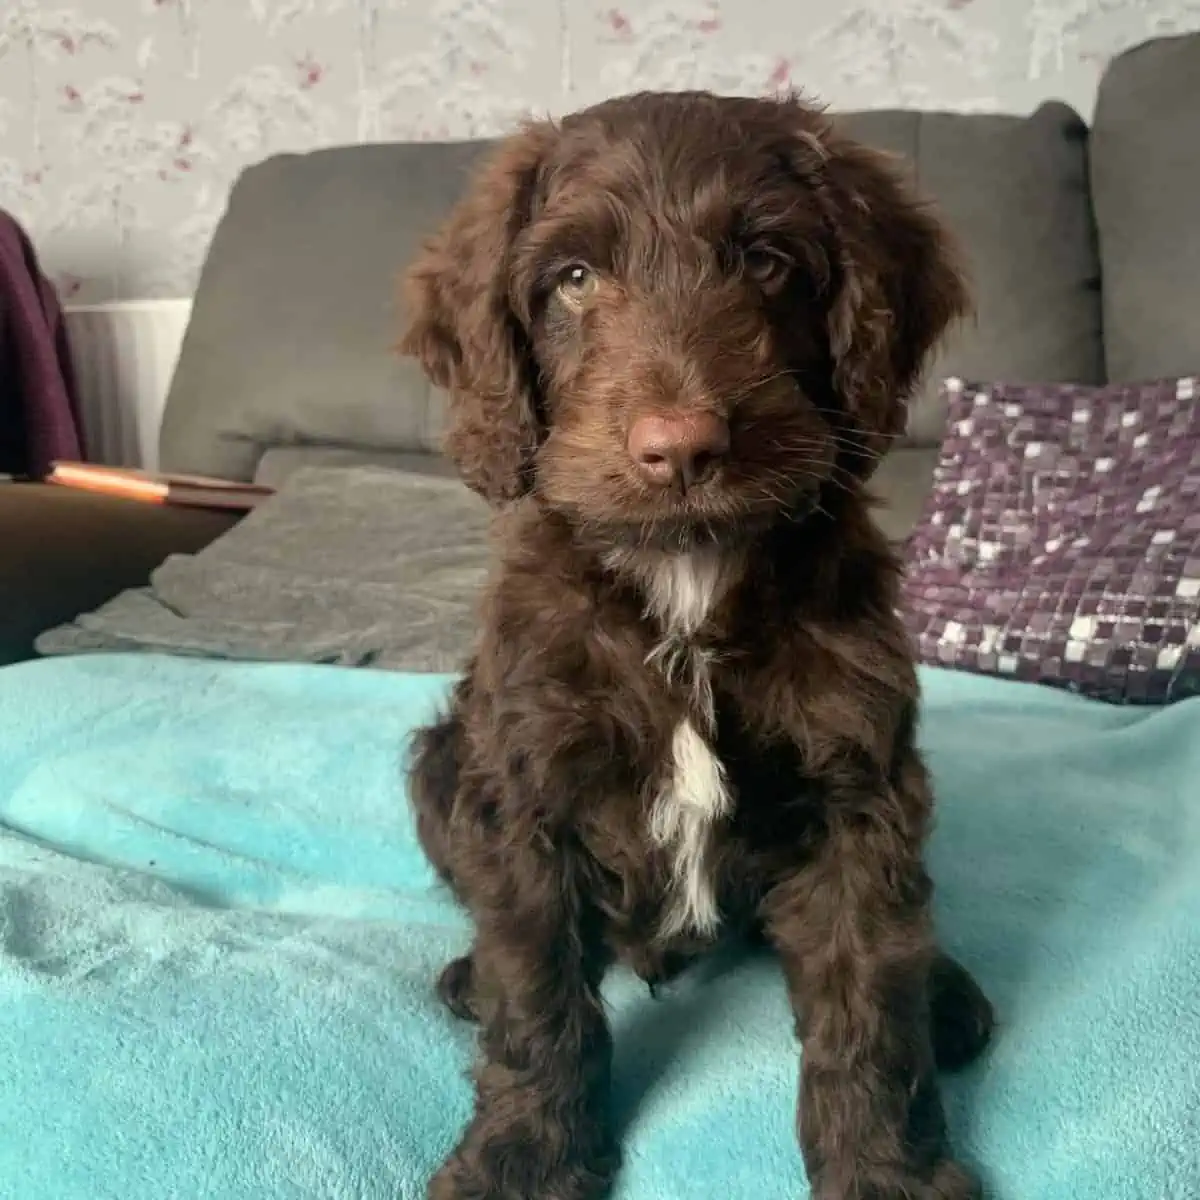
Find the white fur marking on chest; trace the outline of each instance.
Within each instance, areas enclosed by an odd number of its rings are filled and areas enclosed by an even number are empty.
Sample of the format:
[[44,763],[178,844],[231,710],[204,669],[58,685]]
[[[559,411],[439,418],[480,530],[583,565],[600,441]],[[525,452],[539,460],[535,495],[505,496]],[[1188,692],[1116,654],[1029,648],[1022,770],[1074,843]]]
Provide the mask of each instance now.
[[684,637],[693,636],[705,621],[716,599],[722,573],[722,565],[718,555],[710,553],[693,552],[666,557],[647,577],[648,604],[669,635]]
[[716,555],[692,553],[668,557],[646,579],[649,608],[663,626],[665,638],[651,655],[673,683],[686,676],[691,711],[674,730],[668,776],[651,812],[650,833],[656,843],[672,852],[672,890],[661,933],[666,938],[690,929],[704,936],[714,934],[720,922],[719,904],[714,891],[708,855],[712,824],[729,812],[731,803],[724,769],[709,742],[715,727],[710,654],[689,642],[701,628],[718,596],[722,579],[722,563]]
[[721,921],[708,863],[710,832],[713,822],[728,813],[730,802],[724,767],[690,718],[677,725],[672,742],[672,764],[667,784],[656,801],[651,814],[650,831],[655,842],[672,850],[672,893],[661,931],[663,936],[672,936],[690,928],[703,935],[712,935]]

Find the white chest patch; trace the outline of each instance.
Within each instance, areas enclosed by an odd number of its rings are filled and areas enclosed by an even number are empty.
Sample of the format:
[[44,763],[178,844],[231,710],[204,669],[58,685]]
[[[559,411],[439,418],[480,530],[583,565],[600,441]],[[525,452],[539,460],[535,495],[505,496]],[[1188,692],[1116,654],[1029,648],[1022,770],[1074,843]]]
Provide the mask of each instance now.
[[672,854],[671,894],[660,934],[666,938],[689,930],[708,937],[719,927],[720,913],[709,863],[712,824],[727,814],[732,806],[725,771],[710,743],[715,727],[710,658],[704,650],[688,644],[704,622],[719,595],[723,580],[722,563],[715,555],[683,554],[667,558],[645,579],[649,608],[664,628],[664,639],[650,657],[672,681],[686,677],[690,712],[675,729],[664,783],[651,811],[650,830],[653,840]]
[[712,823],[729,812],[730,798],[723,766],[691,719],[685,719],[675,728],[672,744],[672,762],[666,783],[656,800],[651,813],[650,832],[656,843],[672,851],[672,892],[660,933],[666,938],[690,929],[702,935],[714,934],[721,920],[708,859]]
[[668,556],[646,578],[649,607],[662,624],[668,635],[687,637],[694,635],[706,619],[716,599],[722,580],[722,562],[714,553],[693,552]]

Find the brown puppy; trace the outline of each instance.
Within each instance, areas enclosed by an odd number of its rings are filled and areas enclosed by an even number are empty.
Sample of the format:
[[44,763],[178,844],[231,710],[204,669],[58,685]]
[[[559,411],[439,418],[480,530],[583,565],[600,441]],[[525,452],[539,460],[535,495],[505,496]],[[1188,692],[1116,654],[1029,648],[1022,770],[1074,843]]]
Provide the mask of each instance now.
[[803,1052],[797,1132],[816,1200],[960,1200],[978,1189],[948,1155],[934,1065],[958,1065],[982,1049],[992,1025],[988,1003],[964,971],[936,951],[923,853],[932,800],[914,737],[919,697],[911,650],[896,613],[898,561],[872,522],[864,482],[905,420],[905,400],[934,341],[967,304],[964,287],[942,232],[883,158],[847,140],[802,102],[723,98],[697,93],[617,98],[555,124],[533,123],[502,146],[410,274],[408,350],[452,397],[448,450],[468,483],[497,507],[498,548],[478,648],[443,720],[419,734],[410,779],[424,849],[475,921],[474,949],[444,972],[439,989],[453,1011],[481,1022],[475,1117],[429,1191],[436,1200],[573,1200],[605,1194],[619,1158],[603,1119],[611,1044],[598,987],[615,959],[655,984],[727,930],[762,931],[782,959]]

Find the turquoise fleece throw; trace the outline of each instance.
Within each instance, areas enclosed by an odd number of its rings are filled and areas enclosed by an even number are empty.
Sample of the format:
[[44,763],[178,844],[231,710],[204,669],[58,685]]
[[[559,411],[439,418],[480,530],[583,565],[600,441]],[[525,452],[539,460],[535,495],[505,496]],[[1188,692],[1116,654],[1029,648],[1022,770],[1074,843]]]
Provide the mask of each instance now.
[[[313,666],[229,664],[138,655],[52,660],[0,670],[0,1195],[6,1200],[415,1200],[468,1114],[472,1032],[439,1008],[430,989],[437,969],[465,944],[465,923],[434,885],[410,829],[399,764],[407,733],[445,691],[447,679]],[[932,858],[945,943],[979,974],[1003,1020],[994,1052],[946,1090],[954,1141],[1002,1200],[1196,1200],[1200,1195],[1200,700],[1157,711],[1113,708],[1027,685],[928,671],[923,732],[942,801]],[[793,1200],[807,1195],[792,1132],[796,1056],[778,970],[769,957],[713,959],[655,1001],[621,974],[608,986],[617,1050],[614,1110],[627,1150],[617,1200]]]

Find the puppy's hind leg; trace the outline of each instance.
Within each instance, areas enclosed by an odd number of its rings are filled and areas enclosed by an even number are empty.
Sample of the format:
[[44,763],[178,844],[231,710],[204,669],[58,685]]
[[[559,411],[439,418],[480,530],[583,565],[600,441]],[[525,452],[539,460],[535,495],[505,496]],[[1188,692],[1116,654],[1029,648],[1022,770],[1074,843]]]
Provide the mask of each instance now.
[[[437,721],[416,732],[408,773],[410,795],[416,817],[418,839],[435,870],[452,891],[456,891],[451,852],[450,821],[459,783],[463,732],[461,719],[455,706]],[[473,956],[469,953],[451,961],[440,974],[436,987],[438,996],[450,1011],[460,1019],[478,1021],[479,1017],[473,1001],[474,969]]]
[[427,857],[442,880],[454,890],[450,832],[449,827],[459,784],[463,730],[462,722],[454,708],[433,723],[416,731],[413,740],[407,774],[409,795],[415,816],[418,839]]

